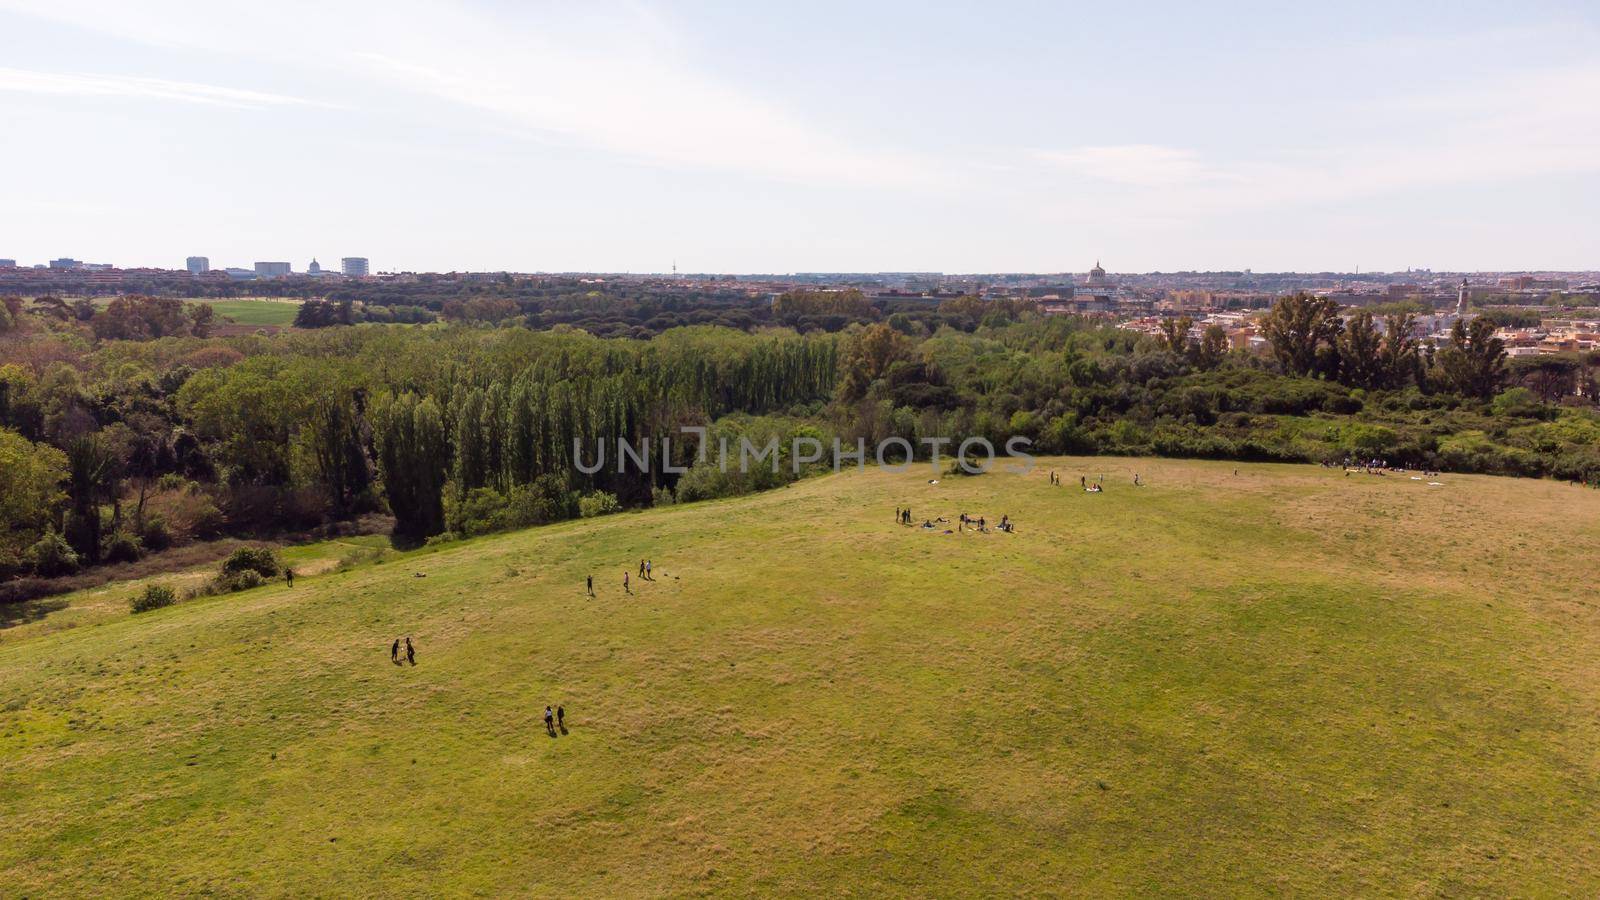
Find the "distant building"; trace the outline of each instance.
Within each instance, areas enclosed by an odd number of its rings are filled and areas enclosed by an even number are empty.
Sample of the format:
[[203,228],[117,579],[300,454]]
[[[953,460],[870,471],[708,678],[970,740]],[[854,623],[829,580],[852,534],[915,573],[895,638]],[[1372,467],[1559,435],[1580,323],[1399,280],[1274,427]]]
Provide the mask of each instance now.
[[50,261],[48,264],[50,269],[73,270],[80,268],[82,265],[81,261],[70,258],[59,258]]
[[366,277],[369,273],[369,262],[367,258],[361,257],[346,257],[341,259],[341,272],[348,277]]
[[209,258],[202,256],[191,256],[186,258],[186,268],[189,273],[194,274],[202,274],[210,271]]
[[290,262],[258,261],[253,264],[256,277],[265,278],[286,277],[292,273]]
[[14,259],[0,259],[0,268],[15,268],[17,264]]
[[229,278],[235,280],[252,280],[259,276],[256,270],[236,267],[228,267],[224,271]]
[[1066,311],[1079,313],[1108,312],[1114,309],[1119,296],[1118,286],[1109,279],[1098,261],[1090,271],[1084,283],[1075,289],[1073,299],[1066,304]]
[[321,274],[322,270],[319,262],[314,257],[307,269],[307,274],[314,276]]

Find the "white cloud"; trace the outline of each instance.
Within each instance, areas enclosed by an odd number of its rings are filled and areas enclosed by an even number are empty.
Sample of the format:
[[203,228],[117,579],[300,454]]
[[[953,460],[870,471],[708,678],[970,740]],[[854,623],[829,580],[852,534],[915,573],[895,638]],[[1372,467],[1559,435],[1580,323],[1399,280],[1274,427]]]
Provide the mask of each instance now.
[[937,166],[918,156],[861,146],[750,91],[709,77],[685,57],[682,38],[659,16],[640,4],[493,7],[443,0],[398,0],[333,4],[288,0],[271,4],[219,2],[198,7],[180,0],[162,0],[133,4],[103,0],[0,0],[1,7],[149,44],[211,52],[223,47],[262,60],[440,99],[491,116],[490,126],[510,125],[533,137],[550,138],[652,164],[739,172],[799,181],[894,187],[939,185]]
[[0,67],[0,91],[60,96],[142,98],[239,108],[256,108],[291,105],[326,105],[298,97],[198,83],[133,76],[43,72]]
[[1148,221],[1157,216],[1175,222],[1218,213],[1347,202],[1423,189],[1508,182],[1530,177],[1600,172],[1600,118],[1588,111],[1600,93],[1600,64],[1584,63],[1533,70],[1478,82],[1443,92],[1385,98],[1360,106],[1363,139],[1344,134],[1338,125],[1276,141],[1247,157],[1210,158],[1193,149],[1145,144],[1080,147],[1054,151],[1032,150],[1029,155],[1052,171],[1069,175],[1071,190],[1093,189],[1097,183],[1118,188],[1115,213],[1129,221]]

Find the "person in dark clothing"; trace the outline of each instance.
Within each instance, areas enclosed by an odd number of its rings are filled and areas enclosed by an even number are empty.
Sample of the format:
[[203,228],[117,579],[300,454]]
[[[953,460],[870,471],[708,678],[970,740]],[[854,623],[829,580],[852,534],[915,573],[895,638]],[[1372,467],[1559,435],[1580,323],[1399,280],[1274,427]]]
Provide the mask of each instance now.
[[631,590],[629,578],[629,573],[625,572],[624,575],[624,587],[625,593],[631,594]]
[[285,567],[284,573],[288,587],[292,588],[294,579],[294,573],[292,568]]
[[415,654],[411,639],[408,635],[405,639],[405,646],[406,656],[410,665],[415,666]]
[[594,597],[593,578],[592,574],[587,576],[586,585],[587,592],[590,597]]
[[645,562],[642,558],[639,564],[638,574],[642,579],[645,575]]
[[391,661],[397,665],[399,661],[400,639],[396,638],[393,643],[391,649]]
[[564,730],[564,706],[558,705],[556,709],[556,718],[558,727]]

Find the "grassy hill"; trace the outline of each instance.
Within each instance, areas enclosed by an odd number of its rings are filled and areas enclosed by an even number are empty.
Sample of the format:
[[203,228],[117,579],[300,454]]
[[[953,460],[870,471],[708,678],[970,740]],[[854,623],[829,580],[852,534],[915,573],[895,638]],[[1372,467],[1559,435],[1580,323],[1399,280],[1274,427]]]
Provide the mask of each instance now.
[[[1551,482],[1445,476],[1443,485],[1306,467],[1095,459],[1049,461],[1069,484],[1002,473],[928,483],[929,470],[847,472],[749,498],[666,508],[482,539],[140,615],[87,615],[55,630],[40,622],[0,645],[0,880],[8,895],[122,896],[143,892],[293,895],[782,893],[1595,894],[1600,886],[1600,493]],[[894,507],[909,504],[917,517],[1010,514],[1017,534],[941,534],[894,525]],[[569,734],[548,738],[539,717],[545,703],[566,705]],[[389,641],[409,633],[419,649],[416,667],[390,665]],[[623,595],[621,578],[651,557],[657,576]],[[1104,473],[1106,493],[1083,494],[1077,479]]]

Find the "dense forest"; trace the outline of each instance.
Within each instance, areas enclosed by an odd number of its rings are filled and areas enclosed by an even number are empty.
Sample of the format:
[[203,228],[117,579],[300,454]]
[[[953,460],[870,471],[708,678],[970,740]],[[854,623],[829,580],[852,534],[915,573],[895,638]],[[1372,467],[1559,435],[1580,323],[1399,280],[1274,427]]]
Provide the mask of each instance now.
[[[612,338],[519,311],[505,316],[443,315],[427,326],[369,324],[228,337],[212,336],[207,308],[170,299],[121,298],[103,307],[11,298],[0,304],[0,578],[46,578],[214,537],[283,533],[374,514],[390,517],[397,542],[415,543],[637,507],[722,496],[774,486],[796,476],[790,469],[722,472],[683,426],[707,426],[706,445],[742,437],[878,443],[897,436],[922,449],[925,438],[1028,438],[1035,453],[1164,455],[1248,460],[1323,461],[1352,457],[1447,470],[1563,478],[1600,485],[1600,412],[1595,408],[1597,355],[1507,359],[1488,318],[1458,325],[1448,344],[1434,351],[1406,338],[1409,312],[1343,319],[1332,302],[1301,295],[1282,298],[1262,322],[1272,353],[1233,352],[1214,328],[1195,341],[1181,318],[1156,338],[1073,317],[1041,315],[1030,303],[965,299],[891,312],[850,293],[798,293],[781,297],[748,321],[718,324],[659,323]],[[574,446],[613,445],[617,437],[667,453],[675,468],[606,465],[590,473],[573,458]]]

